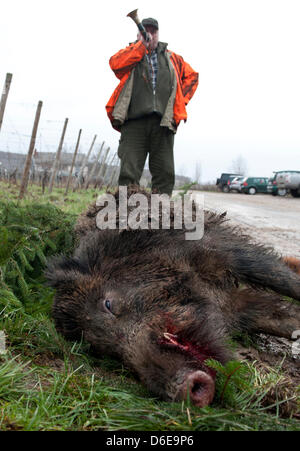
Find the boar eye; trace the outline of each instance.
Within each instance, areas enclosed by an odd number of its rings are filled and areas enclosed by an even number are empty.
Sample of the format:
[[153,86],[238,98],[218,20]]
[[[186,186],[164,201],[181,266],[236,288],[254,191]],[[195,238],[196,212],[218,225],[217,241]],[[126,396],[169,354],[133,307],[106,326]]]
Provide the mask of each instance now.
[[111,308],[112,306],[112,302],[109,300],[104,300],[104,305],[106,309],[107,310],[111,313],[112,313]]

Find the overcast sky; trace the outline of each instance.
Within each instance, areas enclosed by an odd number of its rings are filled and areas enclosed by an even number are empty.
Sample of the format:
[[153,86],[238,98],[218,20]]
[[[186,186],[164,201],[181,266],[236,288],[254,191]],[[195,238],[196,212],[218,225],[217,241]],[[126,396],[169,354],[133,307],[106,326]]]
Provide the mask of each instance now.
[[109,57],[136,39],[136,26],[125,14],[138,7],[140,19],[151,16],[159,20],[161,41],[168,42],[169,49],[181,55],[199,74],[199,87],[188,107],[188,121],[180,125],[175,140],[176,172],[194,177],[196,161],[202,165],[202,181],[214,180],[222,172],[229,170],[234,159],[241,155],[247,162],[250,175],[269,176],[274,170],[289,169],[300,170],[300,0],[201,0],[185,2],[174,0],[115,0],[111,1],[89,0],[2,0],[0,8],[0,86],[1,93],[7,71],[14,74],[0,137],[0,149],[27,153],[37,102],[42,99],[43,105],[36,149],[43,151],[56,151],[65,118],[70,118],[66,136],[66,146],[74,150],[79,129],[83,129],[81,151],[86,153],[95,133],[99,145],[103,139],[112,149],[117,150],[119,133],[113,130],[106,115],[105,105],[118,82],[108,64]]

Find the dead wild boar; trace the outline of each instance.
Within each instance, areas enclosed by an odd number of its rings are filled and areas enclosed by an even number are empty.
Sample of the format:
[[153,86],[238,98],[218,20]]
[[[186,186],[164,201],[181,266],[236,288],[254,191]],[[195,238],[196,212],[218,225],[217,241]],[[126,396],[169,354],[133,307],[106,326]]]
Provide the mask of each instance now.
[[97,353],[107,354],[118,358],[135,371],[151,392],[165,400],[178,401],[188,398],[196,405],[202,407],[210,404],[214,398],[215,386],[215,374],[205,363],[210,357],[224,364],[233,357],[227,343],[231,333],[236,331],[259,332],[290,338],[294,330],[300,329],[300,305],[281,299],[285,295],[300,301],[300,277],[289,268],[274,251],[259,245],[255,245],[238,229],[231,227],[224,217],[206,212],[204,237],[197,241],[186,241],[182,230],[98,230],[95,226],[96,207],[86,216],[88,233],[81,233],[81,241],[72,258],[58,257],[49,262],[47,276],[50,283],[56,290],[53,308],[53,315],[57,330],[68,339],[79,340],[83,337]]

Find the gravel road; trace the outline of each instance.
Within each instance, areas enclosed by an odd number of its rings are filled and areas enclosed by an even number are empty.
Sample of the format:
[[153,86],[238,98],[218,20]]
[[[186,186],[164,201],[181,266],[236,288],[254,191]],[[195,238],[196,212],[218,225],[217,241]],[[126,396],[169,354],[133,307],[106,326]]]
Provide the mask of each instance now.
[[245,231],[257,242],[273,246],[278,252],[284,256],[292,256],[300,258],[300,199],[287,197],[274,197],[270,195],[257,194],[252,196],[250,195],[230,193],[219,193],[192,191],[194,197],[198,197],[204,195],[204,201],[205,209],[212,210],[220,213],[227,210],[227,216],[233,223],[242,226]]

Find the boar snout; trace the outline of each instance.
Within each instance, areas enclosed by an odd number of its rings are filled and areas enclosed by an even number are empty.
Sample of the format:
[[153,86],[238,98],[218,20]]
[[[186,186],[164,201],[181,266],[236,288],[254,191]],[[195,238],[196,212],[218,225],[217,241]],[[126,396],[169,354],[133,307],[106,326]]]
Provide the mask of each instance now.
[[184,382],[179,392],[178,400],[185,400],[190,399],[193,404],[199,407],[204,407],[210,405],[214,397],[215,391],[215,383],[213,377],[201,370],[198,370],[188,374],[187,375]]

